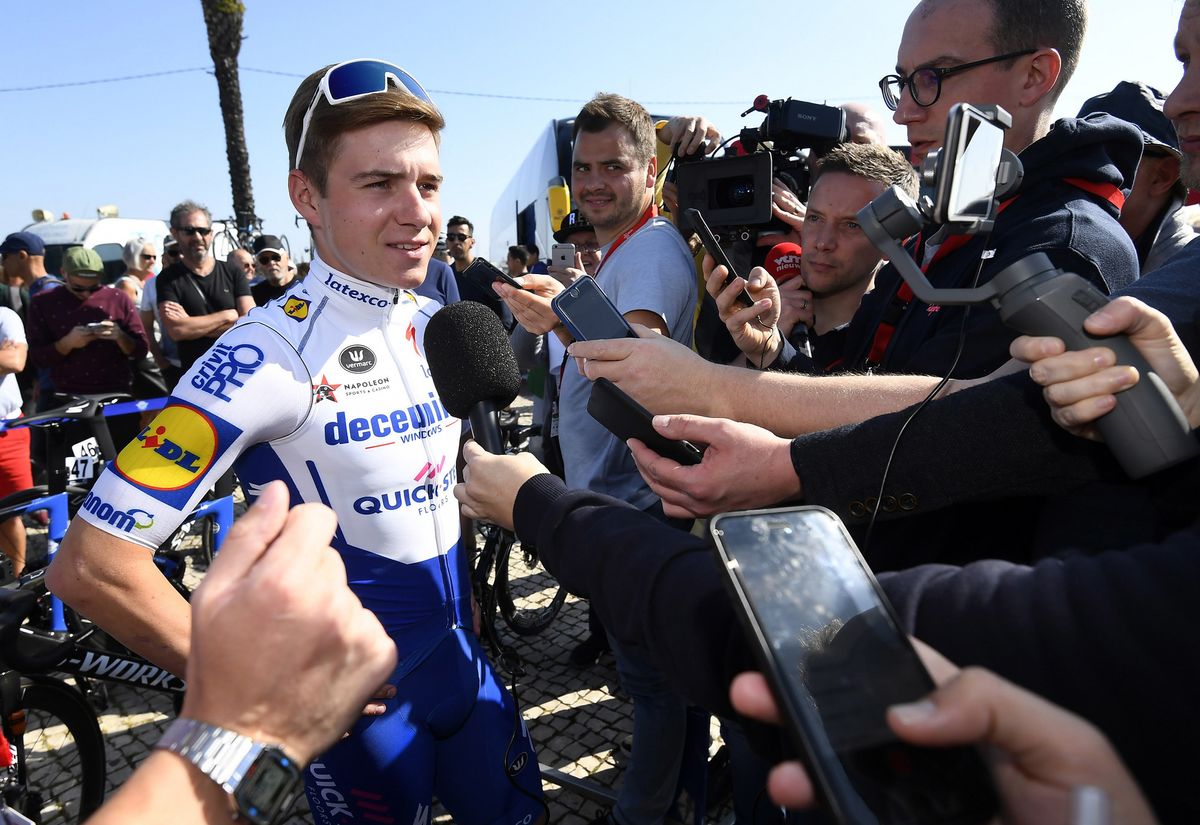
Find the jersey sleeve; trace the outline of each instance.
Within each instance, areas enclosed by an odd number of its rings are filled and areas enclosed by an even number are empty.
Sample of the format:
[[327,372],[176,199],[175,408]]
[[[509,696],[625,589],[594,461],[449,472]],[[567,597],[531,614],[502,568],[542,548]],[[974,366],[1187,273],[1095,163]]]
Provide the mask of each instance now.
[[77,515],[103,532],[154,549],[166,540],[240,454],[254,445],[290,435],[305,421],[311,406],[311,379],[298,353],[285,338],[261,323],[238,324],[219,339],[208,352],[185,373],[160,414],[133,439],[101,475]]

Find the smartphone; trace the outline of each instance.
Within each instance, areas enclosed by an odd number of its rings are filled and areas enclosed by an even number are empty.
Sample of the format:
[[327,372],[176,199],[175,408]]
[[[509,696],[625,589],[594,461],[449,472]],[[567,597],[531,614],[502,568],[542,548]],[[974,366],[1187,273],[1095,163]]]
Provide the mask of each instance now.
[[522,285],[506,273],[485,259],[477,257],[461,274],[471,279],[491,294],[491,285],[494,281],[499,280],[517,289],[525,289]]
[[569,268],[575,266],[575,261],[576,249],[574,244],[564,243],[555,243],[552,248],[552,252],[551,259],[554,266],[561,268]]
[[978,109],[967,104],[958,104],[951,108],[948,120],[944,147],[938,154],[935,162],[938,168],[934,199],[934,220],[939,223],[971,222],[994,219],[997,174],[1003,150],[1004,130]]
[[620,312],[591,277],[581,277],[553,298],[551,304],[553,310],[574,338],[579,341],[598,340],[628,337],[637,338],[636,334]]
[[[692,227],[698,234],[705,248],[717,264],[725,267],[728,272],[723,285],[727,287],[739,276],[739,274],[718,242],[700,211],[694,208],[688,208],[685,213]],[[737,302],[746,307],[754,306],[754,300],[744,288],[737,297]]]
[[651,413],[606,378],[599,378],[593,384],[587,407],[588,413],[599,423],[624,442],[631,438],[637,438],[657,453],[686,466],[699,464],[703,456],[703,450],[690,442],[666,438],[653,428]]
[[710,530],[732,598],[758,654],[787,724],[827,804],[839,822],[884,824],[988,823],[998,810],[997,798],[984,762],[974,747],[924,748],[900,741],[886,724],[885,711],[892,704],[920,700],[935,687],[878,585],[839,519],[825,508],[804,506],[724,514],[711,520]]
[[86,329],[91,332],[95,332],[102,331],[108,328],[108,322],[92,322],[85,325]]

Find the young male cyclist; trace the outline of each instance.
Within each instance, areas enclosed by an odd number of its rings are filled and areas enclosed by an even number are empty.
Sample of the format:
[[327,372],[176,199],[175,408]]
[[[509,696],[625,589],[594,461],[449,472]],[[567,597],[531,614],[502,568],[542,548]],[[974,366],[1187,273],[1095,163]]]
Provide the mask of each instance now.
[[253,312],[232,328],[183,376],[168,406],[121,454],[93,489],[49,573],[53,591],[140,653],[182,675],[188,651],[189,609],[157,572],[147,549],[157,546],[232,462],[249,496],[275,478],[287,482],[293,503],[318,500],[334,508],[340,522],[333,544],[345,563],[350,586],[396,641],[399,661],[386,698],[343,740],[311,765],[305,777],[316,822],[368,821],[427,822],[433,794],[463,823],[533,823],[542,813],[537,759],[510,697],[492,671],[471,628],[471,590],[452,489],[460,426],[441,406],[422,351],[425,325],[438,306],[410,291],[422,282],[440,230],[438,135],[444,120],[417,82],[393,65],[360,59],[310,74],[294,94],[284,124],[292,170],[288,182],[293,205],[312,227],[316,254],[304,283]]

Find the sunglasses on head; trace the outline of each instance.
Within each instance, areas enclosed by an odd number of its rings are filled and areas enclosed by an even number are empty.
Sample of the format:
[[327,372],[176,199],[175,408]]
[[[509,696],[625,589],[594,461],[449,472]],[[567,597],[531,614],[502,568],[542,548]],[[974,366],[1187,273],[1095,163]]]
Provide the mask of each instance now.
[[280,262],[282,259],[280,255],[276,253],[264,252],[257,257],[258,262],[262,264]]
[[297,147],[294,168],[299,169],[305,146],[307,134],[315,108],[323,95],[332,106],[387,91],[389,79],[415,97],[432,105],[432,101],[419,83],[406,72],[393,64],[373,59],[356,59],[332,66],[322,77],[304,117]]
[[184,227],[176,227],[177,230],[190,236],[194,236],[198,235],[202,237],[206,237],[212,233],[211,227],[200,227],[186,226]]

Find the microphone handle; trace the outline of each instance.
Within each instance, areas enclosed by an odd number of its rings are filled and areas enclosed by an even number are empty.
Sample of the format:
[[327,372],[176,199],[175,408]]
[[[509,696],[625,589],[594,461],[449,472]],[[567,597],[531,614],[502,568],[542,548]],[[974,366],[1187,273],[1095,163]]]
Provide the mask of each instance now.
[[469,412],[469,419],[471,426],[473,439],[484,449],[493,454],[502,455],[505,451],[496,416],[497,410],[495,403],[490,400],[482,400],[472,405]]

